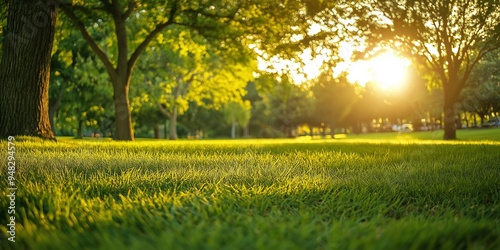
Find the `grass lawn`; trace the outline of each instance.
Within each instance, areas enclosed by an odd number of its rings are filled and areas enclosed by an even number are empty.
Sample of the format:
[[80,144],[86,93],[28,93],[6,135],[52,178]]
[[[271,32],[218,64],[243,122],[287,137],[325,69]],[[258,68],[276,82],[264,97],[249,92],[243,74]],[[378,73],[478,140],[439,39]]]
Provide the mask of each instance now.
[[[452,142],[432,141],[433,132],[422,133],[349,136],[338,140],[254,140],[164,141],[142,140],[131,143],[102,140],[81,140],[61,139],[58,143],[44,142],[29,139],[16,142],[16,242],[12,243],[4,237],[0,239],[0,249],[438,249],[500,249],[500,129],[459,131],[458,135],[463,141]],[[0,229],[4,235],[8,230],[7,168],[3,166],[0,184]],[[7,143],[2,142],[0,164],[7,167]]]

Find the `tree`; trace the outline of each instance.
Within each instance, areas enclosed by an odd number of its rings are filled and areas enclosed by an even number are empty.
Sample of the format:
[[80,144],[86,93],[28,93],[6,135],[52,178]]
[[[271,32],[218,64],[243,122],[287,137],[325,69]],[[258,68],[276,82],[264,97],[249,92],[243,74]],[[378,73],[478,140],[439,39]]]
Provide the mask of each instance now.
[[57,17],[57,6],[53,3],[40,1],[36,3],[26,0],[10,0],[9,4],[7,25],[4,31],[5,36],[0,67],[0,139],[12,135],[21,135],[34,136],[55,140],[50,124],[48,110],[49,101],[48,94],[49,88],[51,54]]
[[473,71],[466,87],[462,92],[460,97],[460,107],[463,111],[467,111],[479,114],[482,123],[490,114],[496,114],[497,116],[500,111],[500,53],[492,53],[487,55]]
[[[123,2],[116,0],[104,0],[100,1],[93,1],[80,4],[62,4],[61,9],[81,32],[83,37],[105,66],[106,70],[110,77],[113,87],[114,93],[113,97],[116,115],[116,125],[115,140],[134,140],[130,111],[129,94],[130,80],[135,64],[150,42],[167,27],[178,25],[190,27],[194,29],[202,29],[205,25],[212,29],[222,25],[224,21],[233,16],[238,8],[234,5],[224,6],[217,6],[217,12],[209,11],[209,7],[214,5],[192,4],[183,4],[179,1],[158,2],[153,4],[144,4],[134,1]],[[105,25],[102,20],[110,20],[114,25],[114,33],[116,46],[113,50],[107,51],[102,48],[91,34],[88,26],[96,25]],[[132,40],[131,31],[144,37],[139,41]],[[131,50],[129,42],[137,46]],[[167,16],[159,15],[166,12]],[[201,18],[204,22],[200,24]]]
[[[444,140],[456,139],[455,116],[455,104],[472,71],[484,56],[500,47],[500,0],[446,0],[438,1],[424,0],[420,1],[408,0],[366,0],[368,17],[359,19],[359,29],[367,29],[367,33],[371,34],[370,39],[371,44],[377,44],[382,40],[386,42],[409,57],[434,79],[443,90],[444,96],[443,110],[445,115]],[[371,25],[365,25],[371,21]]]
[[227,123],[231,125],[231,138],[234,139],[236,138],[236,126],[240,126],[245,127],[249,123],[251,116],[251,105],[249,101],[244,101],[242,102],[231,102],[226,104],[223,109],[224,117]]
[[145,96],[150,100],[150,104],[156,107],[169,121],[169,138],[173,140],[177,139],[177,123],[178,117],[183,115],[194,104],[214,109],[219,109],[227,102],[239,100],[243,94],[246,83],[253,78],[252,73],[255,67],[253,58],[244,58],[219,51],[208,43],[203,37],[183,28],[179,27],[170,29],[161,34],[158,41],[154,42],[146,52],[138,66],[139,74],[142,74],[143,79],[132,84],[136,97]]
[[335,136],[335,126],[344,121],[344,118],[348,115],[358,98],[355,88],[355,86],[348,82],[344,75],[339,76],[337,79],[328,74],[321,74],[314,84],[312,90],[316,100],[315,111],[315,120],[330,127],[331,135],[333,139]]
[[[243,57],[253,54],[248,46],[253,39],[257,45],[274,41],[270,38],[292,30],[295,19],[289,18],[288,13],[299,13],[304,6],[301,0],[290,1],[287,5],[273,3],[266,1],[187,1],[181,0],[157,1],[153,3],[144,3],[132,0],[127,1],[111,0],[90,1],[68,4],[61,4],[61,9],[72,21],[94,52],[103,63],[110,77],[114,91],[114,101],[116,116],[116,140],[133,140],[129,101],[128,97],[132,72],[139,57],[156,37],[166,29],[174,27],[182,27],[196,32],[201,35],[209,42],[221,50],[229,51]],[[101,29],[108,22],[113,23],[114,28],[111,32],[115,35],[106,42],[114,46],[103,47],[88,30],[95,29]],[[277,17],[281,17],[282,22],[273,29],[264,28]]]
[[[288,77],[284,76],[276,84],[272,90],[267,93],[262,93],[263,97],[262,101],[261,101],[264,106],[264,111],[262,115],[267,116],[269,125],[273,128],[280,130],[285,137],[296,137],[296,129],[298,125],[306,124],[309,117],[309,113],[308,110],[311,109],[310,100],[312,96],[311,92],[306,88],[295,84],[289,81]],[[260,108],[258,103],[256,108]]]

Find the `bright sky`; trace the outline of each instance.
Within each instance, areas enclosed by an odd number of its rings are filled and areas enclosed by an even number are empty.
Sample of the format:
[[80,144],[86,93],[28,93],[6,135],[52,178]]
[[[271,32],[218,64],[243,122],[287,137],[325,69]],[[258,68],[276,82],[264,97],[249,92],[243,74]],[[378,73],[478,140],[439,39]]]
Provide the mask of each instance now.
[[[344,43],[339,50],[339,56],[346,60],[338,64],[334,71],[336,75],[342,72],[348,72],[348,80],[353,83],[357,83],[363,86],[368,82],[373,82],[380,85],[383,90],[388,90],[393,91],[398,89],[404,82],[410,63],[407,59],[399,57],[392,51],[384,52],[369,60],[364,60],[352,62],[350,58],[354,50],[350,44]],[[288,60],[281,60],[277,58],[272,58],[269,63],[259,58],[259,70],[265,70],[270,64],[274,70],[266,70],[271,72],[280,73],[289,72],[296,84],[300,84],[310,79],[317,77],[320,73],[321,66],[326,57],[321,55],[315,58],[311,58],[310,50],[305,50],[300,57],[304,63],[303,71],[306,75],[300,73],[301,64]]]
[[405,80],[411,62],[408,59],[399,57],[392,51],[388,51],[383,53],[382,53],[369,60],[364,60],[353,62],[348,61],[341,63],[336,67],[338,71],[348,71],[348,80],[354,83],[357,83],[363,86],[368,82],[372,82],[377,84],[384,90],[396,90],[401,87]]

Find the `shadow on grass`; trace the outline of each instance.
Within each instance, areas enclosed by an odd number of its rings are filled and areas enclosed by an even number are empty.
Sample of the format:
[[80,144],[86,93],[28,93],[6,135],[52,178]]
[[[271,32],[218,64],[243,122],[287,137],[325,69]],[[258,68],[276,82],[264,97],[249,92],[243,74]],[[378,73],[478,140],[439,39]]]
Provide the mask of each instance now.
[[[313,188],[303,184],[256,182],[248,178],[237,179],[216,183],[209,179],[196,179],[182,185],[175,180],[166,178],[164,184],[152,190],[150,183],[139,181],[133,182],[127,191],[122,187],[98,187],[103,191],[79,191],[60,194],[47,194],[53,199],[40,199],[39,195],[25,196],[19,221],[30,224],[19,238],[18,247],[30,249],[64,249],[68,247],[94,249],[140,248],[141,244],[149,245],[152,249],[168,247],[185,249],[267,249],[271,247],[279,249],[342,248],[398,249],[403,248],[445,248],[462,249],[480,246],[490,249],[498,245],[500,233],[496,221],[500,218],[498,201],[500,189],[492,183],[479,184],[474,187],[460,189],[459,182],[450,182],[451,189],[412,184],[410,180],[395,187],[387,184],[358,182],[348,183],[334,183],[325,188]],[[73,190],[82,190],[76,184]]]

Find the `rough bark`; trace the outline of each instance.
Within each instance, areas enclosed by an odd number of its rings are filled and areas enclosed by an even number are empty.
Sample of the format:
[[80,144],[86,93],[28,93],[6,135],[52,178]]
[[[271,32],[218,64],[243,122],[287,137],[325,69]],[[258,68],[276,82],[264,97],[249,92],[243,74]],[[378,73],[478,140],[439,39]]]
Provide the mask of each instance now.
[[[134,135],[132,129],[132,124],[130,112],[130,105],[128,95],[128,84],[125,86],[114,87],[114,96],[115,116],[116,118],[115,122],[116,130],[114,134],[114,140],[121,140],[134,141]],[[119,82],[117,83],[113,82],[113,84],[119,84]]]
[[20,135],[33,136],[55,140],[49,120],[49,98],[48,94],[49,86],[51,53],[53,44],[57,14],[57,7],[53,4],[40,1],[36,3],[28,0],[10,0],[9,5],[9,11],[0,67],[0,139],[12,135]]

